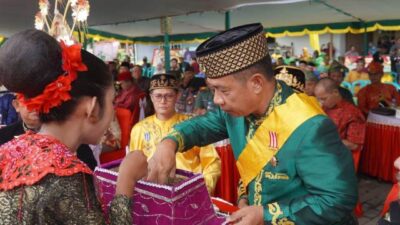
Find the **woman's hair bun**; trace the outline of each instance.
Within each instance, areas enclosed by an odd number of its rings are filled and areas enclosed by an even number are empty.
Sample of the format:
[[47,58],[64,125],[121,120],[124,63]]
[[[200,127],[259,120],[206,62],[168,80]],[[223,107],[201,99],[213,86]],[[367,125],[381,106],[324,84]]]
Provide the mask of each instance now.
[[61,55],[61,48],[58,42],[53,37],[42,31],[30,29],[18,33],[12,36],[4,43],[0,49],[0,82],[8,89],[13,92],[21,93],[30,98],[35,96],[41,93],[47,84],[48,84],[55,80],[59,75],[63,73]]

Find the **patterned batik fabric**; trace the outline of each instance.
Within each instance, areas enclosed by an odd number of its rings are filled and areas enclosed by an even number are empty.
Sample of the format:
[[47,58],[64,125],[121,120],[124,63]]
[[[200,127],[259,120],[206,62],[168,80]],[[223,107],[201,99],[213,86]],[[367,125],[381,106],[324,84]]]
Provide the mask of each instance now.
[[365,114],[363,115],[368,115],[368,114],[371,109],[378,108],[380,102],[384,102],[389,105],[392,104],[393,100],[398,104],[400,103],[400,95],[397,91],[395,87],[393,85],[387,84],[377,83],[379,84],[372,84],[368,85],[360,90],[357,95],[358,99],[358,108]]
[[[34,185],[28,186],[23,186],[7,191],[0,192],[0,225],[15,225],[19,224],[30,225],[79,224],[92,224],[101,225],[106,223],[102,213],[100,205],[96,197],[92,179],[90,175],[79,173],[71,176],[60,177],[53,174],[49,174],[40,181]],[[131,211],[129,207],[130,203],[130,198],[120,195],[115,197],[111,204],[110,215],[112,225],[116,224],[128,225],[132,224]]]
[[[0,171],[1,175],[0,190],[0,225],[19,224],[33,225],[68,224],[106,224],[100,206],[96,197],[90,169],[82,162],[63,144],[52,137],[29,132],[1,146],[0,151]],[[117,196],[112,203],[111,210],[111,224],[131,224],[130,201],[126,196]]]
[[324,109],[328,116],[334,122],[338,129],[339,134],[341,139],[345,139],[351,142],[359,145],[363,145],[365,136],[366,122],[365,118],[361,111],[357,107],[346,101],[343,100],[337,104],[334,108],[330,109]]
[[10,190],[23,185],[33,185],[39,181],[48,174],[54,174],[58,176],[69,176],[81,172],[91,174],[92,172],[83,162],[78,159],[76,155],[69,151],[68,147],[52,137],[28,132],[28,133],[17,138],[5,144],[0,147],[0,170],[1,174],[0,181],[0,190]]

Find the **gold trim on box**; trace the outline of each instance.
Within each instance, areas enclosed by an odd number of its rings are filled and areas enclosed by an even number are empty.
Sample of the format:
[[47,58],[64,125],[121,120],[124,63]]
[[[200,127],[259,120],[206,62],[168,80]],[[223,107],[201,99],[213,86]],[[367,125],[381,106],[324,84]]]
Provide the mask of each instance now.
[[169,198],[162,195],[157,194],[143,189],[136,187],[135,186],[135,191],[141,194],[143,194],[166,202],[171,203],[181,199],[181,198],[185,197],[190,193],[197,189],[201,188],[204,184],[205,183],[201,183],[183,192],[178,195],[173,197],[174,198]]
[[217,78],[225,76],[246,68],[255,63],[259,61],[268,55],[267,41],[265,37],[264,32],[261,32],[245,40],[232,46],[207,55],[198,57],[198,61],[201,67],[201,68],[208,78]]

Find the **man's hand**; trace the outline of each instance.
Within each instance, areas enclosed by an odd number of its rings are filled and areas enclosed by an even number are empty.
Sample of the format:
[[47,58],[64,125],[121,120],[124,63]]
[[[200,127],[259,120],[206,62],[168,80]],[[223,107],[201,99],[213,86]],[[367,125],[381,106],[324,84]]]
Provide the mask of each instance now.
[[358,145],[349,141],[345,139],[342,140],[342,141],[345,146],[349,149],[352,150],[356,150],[358,147]]
[[245,198],[241,198],[238,203],[238,208],[240,208],[240,209],[248,206],[248,200]]
[[145,155],[144,155],[142,151],[133,151],[126,155],[119,168],[119,173],[117,181],[116,190],[116,194],[121,194],[130,197],[133,195],[134,187],[137,181],[146,176],[147,170],[147,159]]
[[228,218],[226,222],[237,225],[262,225],[264,224],[263,217],[263,207],[261,206],[247,206],[234,213]]
[[168,139],[165,139],[157,145],[156,150],[153,156],[148,163],[148,172],[147,181],[156,183],[165,184],[168,182],[168,177],[175,177],[176,158],[175,151],[176,147],[176,143],[172,140]]

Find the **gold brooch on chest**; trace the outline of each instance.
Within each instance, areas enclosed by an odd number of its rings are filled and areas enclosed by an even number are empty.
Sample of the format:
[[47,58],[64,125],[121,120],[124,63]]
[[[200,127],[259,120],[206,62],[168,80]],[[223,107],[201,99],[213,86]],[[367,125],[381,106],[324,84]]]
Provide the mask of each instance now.
[[276,167],[278,165],[279,161],[274,155],[269,162],[271,165],[271,166]]

